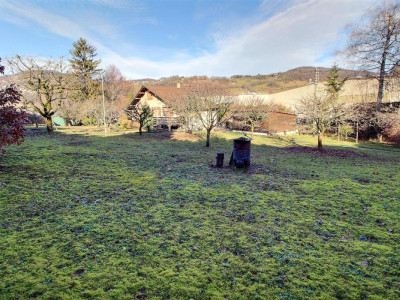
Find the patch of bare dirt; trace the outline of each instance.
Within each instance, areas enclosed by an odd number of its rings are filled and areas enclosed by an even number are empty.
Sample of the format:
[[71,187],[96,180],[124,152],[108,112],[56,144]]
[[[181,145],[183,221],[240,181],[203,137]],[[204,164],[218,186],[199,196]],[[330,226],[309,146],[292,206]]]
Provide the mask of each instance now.
[[180,132],[174,132],[172,136],[172,139],[177,140],[193,141],[197,141],[201,139],[199,136],[192,134]]
[[284,149],[283,147],[284,151],[294,154],[304,154],[302,153],[312,154],[316,156],[322,156],[339,157],[343,158],[354,157],[368,157],[368,155],[364,153],[356,152],[351,150],[331,149],[323,149],[322,151],[318,151],[318,149],[313,147],[295,146],[293,147],[286,147]]

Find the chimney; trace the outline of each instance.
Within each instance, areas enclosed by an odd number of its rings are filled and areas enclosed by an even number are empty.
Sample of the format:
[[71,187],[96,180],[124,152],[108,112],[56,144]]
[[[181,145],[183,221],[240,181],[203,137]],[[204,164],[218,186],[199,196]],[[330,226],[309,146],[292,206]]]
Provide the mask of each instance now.
[[179,90],[181,86],[180,84],[180,81],[177,81],[177,86],[176,86]]

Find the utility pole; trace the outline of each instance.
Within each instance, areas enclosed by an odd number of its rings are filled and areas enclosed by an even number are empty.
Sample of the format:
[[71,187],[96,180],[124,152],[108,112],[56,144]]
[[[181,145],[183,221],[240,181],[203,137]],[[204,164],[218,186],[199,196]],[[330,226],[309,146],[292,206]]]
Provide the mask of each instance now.
[[104,70],[102,69],[97,69],[93,72],[95,73],[99,73],[101,77],[102,93],[102,97],[103,115],[104,128],[104,132],[105,138],[107,135],[107,129],[106,118],[105,101],[104,84],[104,77],[103,79]]
[[314,94],[315,100],[317,97],[317,87],[319,80],[319,69],[317,68],[315,68],[315,78],[314,82],[315,86]]
[[102,85],[102,96],[103,112],[104,129],[105,138],[107,135],[107,127],[106,120],[105,103],[104,86],[103,71],[101,71],[101,75]]

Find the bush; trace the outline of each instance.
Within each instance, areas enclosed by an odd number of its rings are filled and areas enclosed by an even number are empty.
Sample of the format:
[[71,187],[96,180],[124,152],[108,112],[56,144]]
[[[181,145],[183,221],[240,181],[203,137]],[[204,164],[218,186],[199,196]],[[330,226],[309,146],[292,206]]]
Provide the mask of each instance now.
[[[3,89],[0,90],[0,152],[4,154],[3,146],[15,144],[20,144],[23,142],[25,125],[27,116],[25,112],[17,110],[16,106],[20,101],[21,94],[17,91],[13,85],[11,85]],[[0,65],[0,73],[4,75],[4,67]]]
[[133,121],[128,118],[128,116],[120,116],[122,117],[118,118],[118,121],[122,128],[127,129],[129,129],[138,128],[139,126],[138,122]]
[[340,134],[345,137],[346,140],[350,134],[351,136],[354,132],[354,131],[353,127],[348,124],[342,124],[342,126],[340,126]]
[[383,132],[382,132],[385,137],[385,140],[388,142],[394,143],[395,144],[400,145],[400,116],[398,113],[396,117],[396,115],[392,115],[389,126],[383,129]]

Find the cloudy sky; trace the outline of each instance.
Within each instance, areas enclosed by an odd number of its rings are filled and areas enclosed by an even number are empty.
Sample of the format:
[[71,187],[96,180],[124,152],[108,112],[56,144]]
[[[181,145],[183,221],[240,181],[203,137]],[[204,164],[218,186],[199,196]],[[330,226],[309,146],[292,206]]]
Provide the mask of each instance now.
[[28,1],[15,0],[0,0],[0,56],[5,57],[17,54],[47,57],[68,56],[73,42],[82,37],[97,48],[98,57],[102,59],[102,68],[114,63],[128,78],[133,79],[148,77],[155,78],[174,75],[187,75],[229,76],[237,74],[267,74],[282,71],[301,66],[331,66],[337,59],[332,54],[343,46],[346,38],[346,24],[356,23],[368,8],[378,3],[378,0],[212,0],[35,0]]

